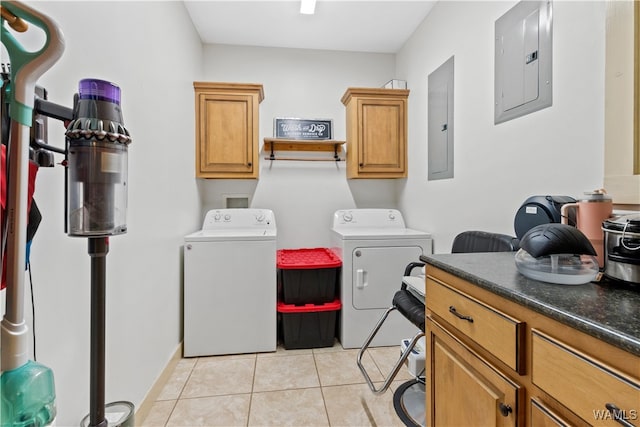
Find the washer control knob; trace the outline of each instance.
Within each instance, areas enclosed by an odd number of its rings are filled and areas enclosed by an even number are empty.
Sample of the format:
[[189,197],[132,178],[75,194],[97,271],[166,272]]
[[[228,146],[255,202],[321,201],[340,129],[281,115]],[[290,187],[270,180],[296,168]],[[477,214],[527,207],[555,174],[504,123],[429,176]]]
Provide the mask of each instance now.
[[229,221],[231,219],[231,215],[229,214],[225,214],[224,216],[224,220],[227,221]]
[[265,219],[265,215],[262,213],[258,213],[256,216],[256,221],[259,222],[263,222]]
[[391,211],[390,211],[388,216],[391,221],[392,219],[392,221],[396,219],[396,218],[395,214]]
[[221,219],[221,215],[218,211],[214,216],[214,218],[217,222],[218,221]]
[[343,220],[346,222],[351,222],[353,218],[353,217],[352,213],[348,212],[343,214]]

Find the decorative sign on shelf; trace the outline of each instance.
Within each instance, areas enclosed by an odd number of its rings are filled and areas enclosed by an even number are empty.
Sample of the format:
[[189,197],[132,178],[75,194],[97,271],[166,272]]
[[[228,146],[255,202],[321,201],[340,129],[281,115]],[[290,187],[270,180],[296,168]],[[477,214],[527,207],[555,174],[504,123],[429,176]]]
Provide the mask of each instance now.
[[274,138],[305,140],[328,140],[332,139],[332,120],[328,119],[310,119],[288,118],[274,118]]

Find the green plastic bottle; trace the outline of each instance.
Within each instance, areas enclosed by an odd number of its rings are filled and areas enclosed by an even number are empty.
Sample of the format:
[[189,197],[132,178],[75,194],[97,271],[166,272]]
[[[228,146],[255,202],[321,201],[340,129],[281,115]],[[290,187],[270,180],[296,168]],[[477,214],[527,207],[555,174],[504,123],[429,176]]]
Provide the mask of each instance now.
[[40,427],[52,424],[56,416],[55,391],[53,370],[34,361],[29,361],[20,367],[10,371],[3,372],[0,378],[0,394],[1,398],[0,417],[0,426],[5,427]]

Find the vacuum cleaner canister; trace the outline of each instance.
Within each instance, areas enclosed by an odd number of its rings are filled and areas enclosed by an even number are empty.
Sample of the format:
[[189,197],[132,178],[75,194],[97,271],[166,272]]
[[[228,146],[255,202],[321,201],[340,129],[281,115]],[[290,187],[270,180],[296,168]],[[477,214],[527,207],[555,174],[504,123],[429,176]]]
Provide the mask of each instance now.
[[596,257],[596,252],[592,245],[585,235],[576,228],[565,224],[552,223],[539,225],[528,231],[521,240],[520,245],[521,249],[516,253],[515,261],[518,271],[526,277],[549,283],[571,285],[583,284],[595,280],[599,273],[599,269]]

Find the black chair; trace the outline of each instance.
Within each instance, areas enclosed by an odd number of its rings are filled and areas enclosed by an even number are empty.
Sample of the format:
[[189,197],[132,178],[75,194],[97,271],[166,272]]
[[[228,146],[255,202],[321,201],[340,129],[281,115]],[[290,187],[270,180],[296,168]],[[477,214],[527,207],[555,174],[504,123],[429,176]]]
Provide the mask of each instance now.
[[517,251],[519,248],[519,240],[515,237],[504,234],[479,231],[466,231],[457,235],[454,239],[452,246],[452,253],[497,252],[504,252]]
[[[360,349],[357,356],[357,364],[372,392],[376,394],[384,393],[388,388],[420,338],[425,335],[425,308],[424,293],[416,292],[416,288],[424,290],[425,276],[411,276],[412,270],[418,267],[422,268],[425,264],[421,262],[411,262],[405,269],[400,290],[395,293],[390,307],[385,311]],[[410,342],[380,387],[376,388],[362,363],[363,356],[390,313],[396,310],[419,329]],[[493,252],[507,252],[519,250],[519,242],[517,238],[503,234],[480,231],[465,231],[455,237],[452,247],[452,253]]]

